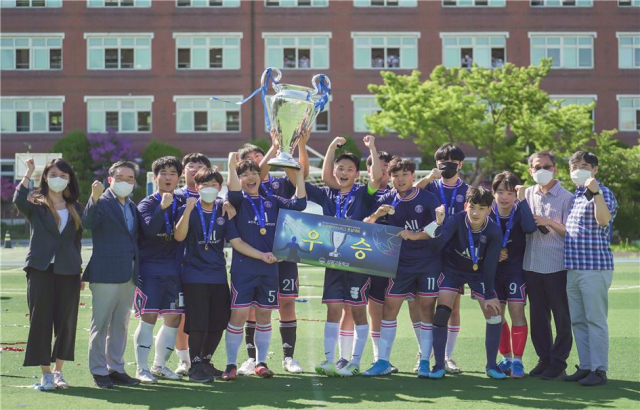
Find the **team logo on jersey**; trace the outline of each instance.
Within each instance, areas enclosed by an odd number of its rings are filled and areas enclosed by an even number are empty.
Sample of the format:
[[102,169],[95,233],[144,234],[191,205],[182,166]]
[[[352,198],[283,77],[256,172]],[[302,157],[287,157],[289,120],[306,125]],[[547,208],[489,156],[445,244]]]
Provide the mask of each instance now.
[[415,208],[415,212],[417,213],[421,213],[425,210],[424,209],[422,205],[417,205]]
[[280,185],[279,182],[275,181],[271,184],[272,189],[276,190],[278,189]]
[[481,243],[486,243],[487,241],[487,237],[485,235],[481,235],[479,239]]
[[271,208],[272,206],[272,202],[270,201],[266,201],[265,200],[264,205],[267,208]]
[[462,195],[457,195],[456,197],[456,201],[459,203],[463,203],[465,199],[466,198]]
[[350,294],[353,299],[358,299],[360,289],[357,287],[351,287],[350,290]]
[[216,220],[217,224],[220,225],[224,225],[225,221],[226,220],[222,217],[218,217]]

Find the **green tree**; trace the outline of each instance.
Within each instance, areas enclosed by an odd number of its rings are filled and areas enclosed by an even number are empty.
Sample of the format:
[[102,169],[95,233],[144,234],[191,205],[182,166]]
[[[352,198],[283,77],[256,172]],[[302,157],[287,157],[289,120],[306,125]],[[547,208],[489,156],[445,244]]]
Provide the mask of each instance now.
[[140,165],[144,170],[150,171],[152,163],[157,159],[164,156],[174,156],[182,160],[182,153],[180,149],[170,144],[164,143],[157,140],[151,140],[142,152],[141,155],[142,161]]
[[50,152],[60,152],[64,158],[71,163],[78,178],[80,188],[81,200],[84,204],[89,197],[91,190],[91,186],[94,178],[93,173],[93,163],[90,151],[90,144],[84,131],[76,130],[71,132],[64,137],[58,140],[53,146]]

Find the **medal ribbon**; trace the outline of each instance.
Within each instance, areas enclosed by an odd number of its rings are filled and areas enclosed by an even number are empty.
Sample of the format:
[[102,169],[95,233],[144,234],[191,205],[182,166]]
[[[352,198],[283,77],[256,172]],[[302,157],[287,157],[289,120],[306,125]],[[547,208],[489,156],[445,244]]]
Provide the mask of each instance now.
[[346,216],[348,209],[349,202],[352,196],[356,190],[356,186],[353,186],[346,198],[344,206],[344,210],[341,204],[341,199],[342,195],[339,191],[337,196],[336,197],[336,210],[335,217],[339,218],[346,219]]
[[[506,230],[503,236],[502,244],[502,248],[506,248],[510,234],[511,230],[512,230],[514,217],[516,209],[515,204],[512,209],[506,226]],[[493,210],[496,218],[496,222],[501,226],[501,221],[497,206]]]
[[445,218],[451,214],[455,214],[454,205],[457,194],[458,189],[460,185],[458,183],[451,194],[450,204],[447,208],[447,203],[445,194],[442,180],[439,180],[438,185],[440,193],[441,200],[441,204],[445,205]]
[[198,211],[201,223],[203,233],[205,246],[208,245],[213,232],[214,228],[215,217],[217,209],[217,205],[214,201],[214,206],[212,212],[211,221],[210,219],[209,229],[206,228],[206,224],[203,210],[200,201],[196,201],[196,207]]
[[[172,231],[171,222],[169,217],[168,210],[166,210],[165,213],[165,219],[166,231],[167,235],[171,235]],[[176,215],[177,209],[177,202],[174,195],[171,207],[172,213],[171,211],[172,216],[171,219],[175,222]],[[162,201],[162,197],[159,192],[155,194],[155,198],[160,202]]]
[[392,202],[391,206],[394,208],[402,201],[411,194],[414,190],[414,188],[411,188],[401,199],[399,196],[399,194],[397,194]]
[[471,259],[475,266],[479,265],[478,264],[478,259],[479,261],[478,252],[479,247],[480,246],[476,247],[473,239],[471,225],[469,221],[467,224],[466,222],[468,234],[469,247],[470,255]]
[[244,193],[244,197],[249,200],[250,203],[253,209],[261,229],[265,229],[265,220],[264,201],[262,197],[258,196],[259,200],[259,204],[260,206],[259,211],[253,199],[249,195],[245,194]]
[[261,182],[261,185],[267,194],[269,196],[273,196],[274,194],[271,187],[272,187],[272,179],[271,175],[268,175],[268,186],[263,182]]

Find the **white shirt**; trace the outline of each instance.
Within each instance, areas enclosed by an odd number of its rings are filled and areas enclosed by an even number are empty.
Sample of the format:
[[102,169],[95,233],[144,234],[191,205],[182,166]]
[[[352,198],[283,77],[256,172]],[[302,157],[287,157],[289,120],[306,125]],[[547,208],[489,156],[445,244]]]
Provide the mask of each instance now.
[[[56,210],[58,214],[60,222],[58,228],[60,233],[62,233],[68,222],[69,218],[69,212],[67,208],[64,209]],[[54,263],[55,261],[55,254],[54,256],[50,263]]]

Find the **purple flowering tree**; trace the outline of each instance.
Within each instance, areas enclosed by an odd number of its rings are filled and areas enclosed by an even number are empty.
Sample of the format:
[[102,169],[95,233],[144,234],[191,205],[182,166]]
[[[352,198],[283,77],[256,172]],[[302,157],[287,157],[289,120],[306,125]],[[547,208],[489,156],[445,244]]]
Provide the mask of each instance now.
[[95,174],[97,180],[101,180],[106,177],[110,166],[115,162],[122,160],[128,160],[133,161],[139,157],[139,153],[133,147],[131,138],[119,135],[112,129],[108,129],[108,133],[96,133],[87,135],[90,147],[90,153],[92,160],[92,168]]

